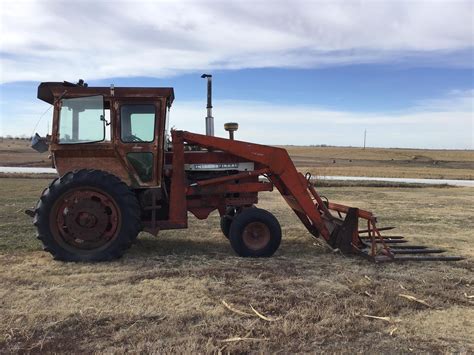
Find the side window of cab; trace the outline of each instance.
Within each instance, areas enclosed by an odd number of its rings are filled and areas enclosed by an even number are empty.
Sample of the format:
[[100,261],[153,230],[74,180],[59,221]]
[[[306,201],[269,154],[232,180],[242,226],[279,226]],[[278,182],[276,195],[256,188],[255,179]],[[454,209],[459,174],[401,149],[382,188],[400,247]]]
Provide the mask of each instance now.
[[120,107],[121,127],[121,140],[126,143],[145,142],[153,142],[155,137],[156,114],[155,105],[151,104],[125,104]]
[[[155,128],[157,123],[156,106],[153,104],[122,104],[120,107],[120,137],[122,142],[126,143],[152,143],[155,139]],[[147,182],[152,181],[154,174],[154,168],[155,152],[151,151],[127,151],[126,158],[135,170],[142,182]]]

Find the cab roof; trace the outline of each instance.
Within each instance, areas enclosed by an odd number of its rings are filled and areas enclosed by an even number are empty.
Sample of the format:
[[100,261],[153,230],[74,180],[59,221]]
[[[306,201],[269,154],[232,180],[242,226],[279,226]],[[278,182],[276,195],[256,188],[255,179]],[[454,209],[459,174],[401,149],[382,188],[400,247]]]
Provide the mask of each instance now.
[[170,106],[174,100],[174,92],[173,88],[167,87],[161,87],[159,88],[151,87],[92,87],[63,81],[65,82],[42,82],[38,87],[37,98],[54,105],[54,101],[60,98],[69,98],[90,96],[97,95],[101,95],[105,98],[115,97],[118,98],[168,98]]

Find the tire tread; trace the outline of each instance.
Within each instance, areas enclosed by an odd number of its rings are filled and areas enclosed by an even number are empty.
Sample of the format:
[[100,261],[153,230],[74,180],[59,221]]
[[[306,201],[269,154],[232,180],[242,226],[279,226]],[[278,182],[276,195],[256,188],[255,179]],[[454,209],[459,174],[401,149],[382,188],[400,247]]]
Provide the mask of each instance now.
[[[229,239],[232,247],[239,256],[246,257],[269,257],[273,255],[279,247],[281,242],[281,228],[279,223],[275,216],[266,210],[257,208],[249,208],[236,215],[233,220],[230,229],[230,235]],[[248,224],[256,221],[263,222],[270,230],[270,241],[264,249],[257,251],[251,250],[245,246],[242,238],[242,234],[245,227]]]
[[[33,223],[37,228],[37,238],[42,241],[45,250],[51,253],[55,260],[70,261],[107,261],[121,257],[126,250],[131,247],[141,229],[140,216],[140,207],[137,198],[130,188],[116,176],[105,171],[89,169],[80,169],[82,170],[71,171],[58,178],[54,179],[50,184],[43,192],[35,207],[35,213]],[[70,189],[90,185],[100,189],[103,189],[116,200],[117,205],[121,211],[122,217],[121,229],[117,238],[108,248],[95,254],[93,253],[85,255],[72,253],[59,245],[53,237],[49,225],[49,213],[52,209],[57,199]]]

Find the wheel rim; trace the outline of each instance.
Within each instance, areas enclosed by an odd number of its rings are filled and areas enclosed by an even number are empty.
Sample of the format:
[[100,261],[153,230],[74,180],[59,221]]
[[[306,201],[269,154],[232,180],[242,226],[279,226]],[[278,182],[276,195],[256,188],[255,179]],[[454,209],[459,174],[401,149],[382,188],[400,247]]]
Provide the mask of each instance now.
[[247,248],[255,251],[260,250],[268,245],[271,239],[270,235],[270,231],[266,224],[259,222],[252,222],[247,225],[243,231],[242,238]]
[[67,249],[76,252],[85,252],[93,250],[104,249],[114,241],[118,234],[121,221],[120,215],[120,211],[115,201],[108,194],[103,191],[89,187],[81,187],[67,192],[62,196],[58,200],[53,207],[50,219],[50,223],[53,236],[57,242]]

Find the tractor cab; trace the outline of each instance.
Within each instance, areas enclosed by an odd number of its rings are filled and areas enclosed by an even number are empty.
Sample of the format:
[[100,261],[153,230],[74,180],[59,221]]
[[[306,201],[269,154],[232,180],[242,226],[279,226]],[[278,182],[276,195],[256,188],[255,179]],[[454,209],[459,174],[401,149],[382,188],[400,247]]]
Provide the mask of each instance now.
[[138,187],[161,186],[165,150],[168,143],[166,130],[168,113],[174,99],[174,92],[172,88],[143,88],[90,87],[80,81],[76,84],[65,82],[48,82],[39,84],[38,98],[54,106],[52,133],[50,141],[50,149],[54,165],[60,175],[72,170],[84,168],[106,170],[117,176],[131,186]]

